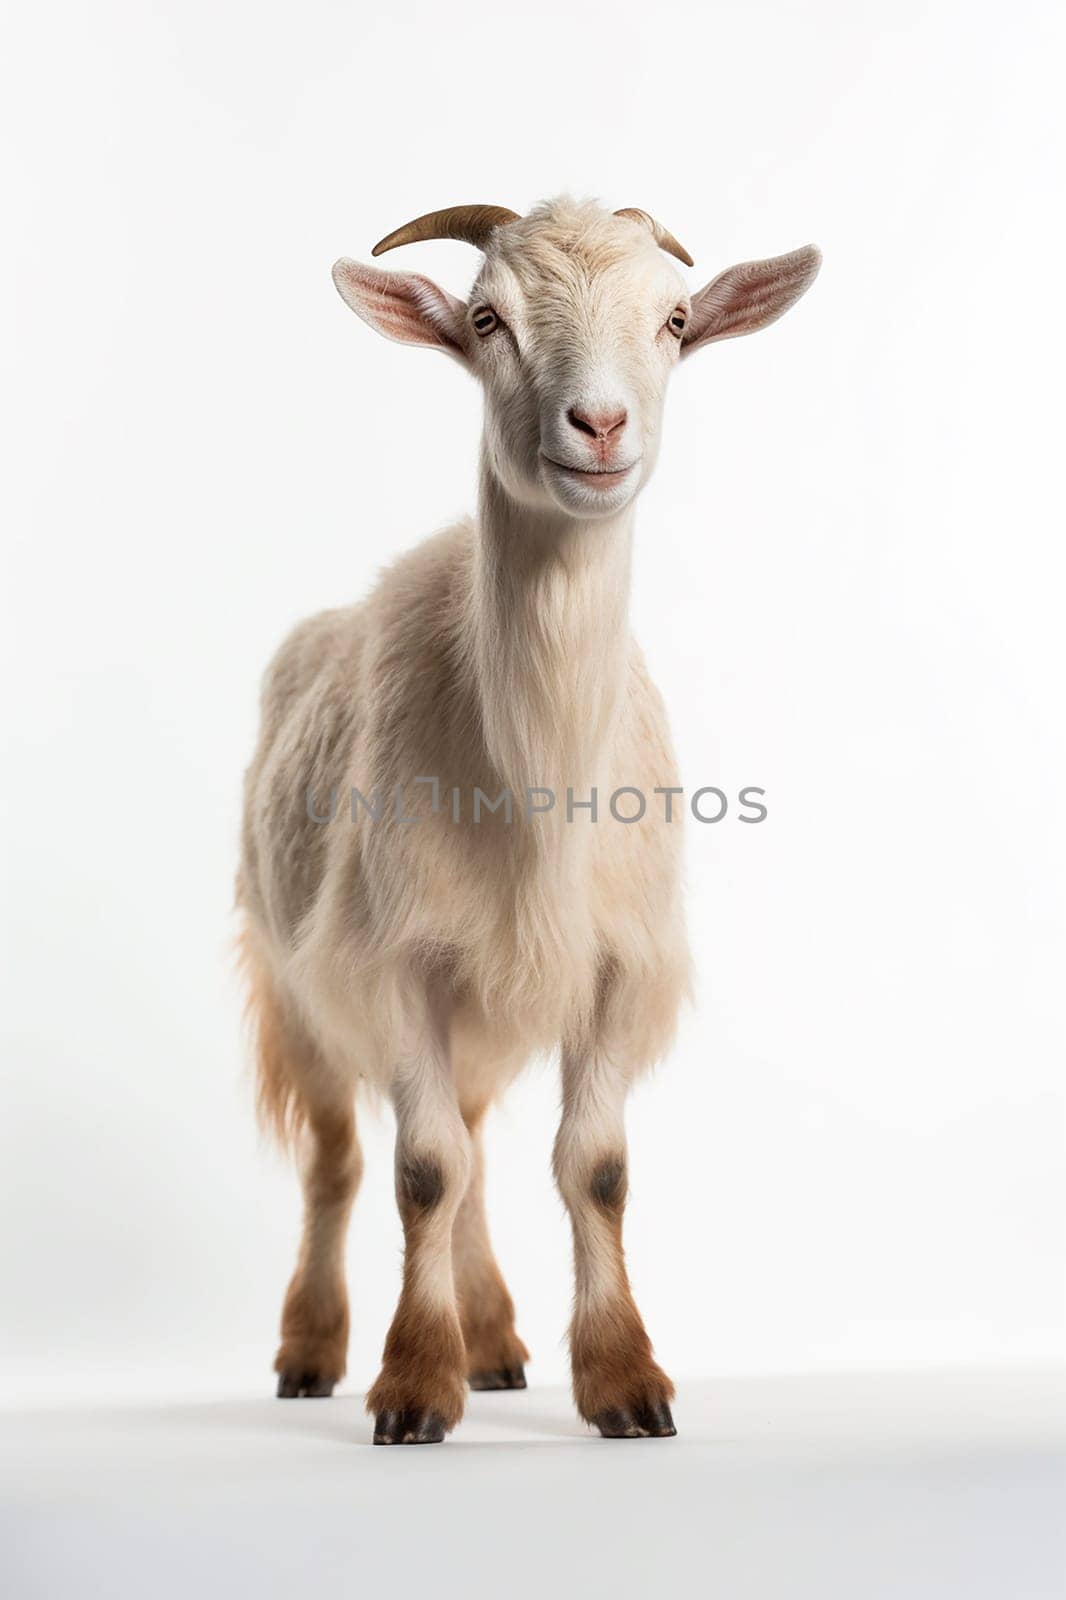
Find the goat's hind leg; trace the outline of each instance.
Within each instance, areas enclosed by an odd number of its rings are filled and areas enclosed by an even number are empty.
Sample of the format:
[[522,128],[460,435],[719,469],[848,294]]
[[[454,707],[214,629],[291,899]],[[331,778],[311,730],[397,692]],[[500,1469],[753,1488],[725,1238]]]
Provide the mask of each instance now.
[[466,1350],[468,1381],[473,1390],[501,1390],[526,1388],[524,1365],[530,1353],[516,1333],[514,1305],[494,1255],[489,1236],[485,1205],[482,1129],[485,1102],[462,1106],[463,1117],[472,1140],[473,1168],[471,1178],[457,1214],[453,1231],[454,1272],[461,1325]]
[[348,1220],[362,1168],[351,1099],[316,1100],[307,1106],[306,1150],[302,1174],[305,1207],[303,1231],[297,1265],[284,1300],[281,1324],[281,1343],[274,1366],[278,1376],[277,1395],[282,1398],[329,1396],[345,1373],[349,1332],[349,1309],[344,1273],[344,1249]]
[[296,1143],[300,1148],[304,1210],[303,1229],[296,1268],[285,1297],[281,1322],[281,1343],[275,1362],[279,1398],[327,1397],[345,1373],[349,1328],[348,1300],[344,1274],[344,1246],[349,1216],[363,1167],[357,1138],[351,1087],[331,1072],[292,1009],[286,1004],[248,935],[242,949],[250,991],[249,1008],[256,1030],[256,1059],[260,1120],[283,1144]]

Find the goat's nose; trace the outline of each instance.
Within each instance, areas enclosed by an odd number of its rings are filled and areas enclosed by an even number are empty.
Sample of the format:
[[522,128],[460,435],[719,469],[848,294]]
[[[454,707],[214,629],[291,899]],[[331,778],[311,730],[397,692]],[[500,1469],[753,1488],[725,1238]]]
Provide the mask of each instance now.
[[627,420],[627,410],[621,406],[611,409],[595,409],[572,406],[567,413],[568,421],[576,430],[598,441],[606,441],[623,429]]

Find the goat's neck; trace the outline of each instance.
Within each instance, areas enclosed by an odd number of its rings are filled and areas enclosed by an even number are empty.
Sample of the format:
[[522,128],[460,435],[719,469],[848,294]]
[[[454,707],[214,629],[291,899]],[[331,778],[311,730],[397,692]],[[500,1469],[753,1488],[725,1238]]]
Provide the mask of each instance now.
[[605,780],[612,736],[624,694],[630,642],[628,608],[633,515],[628,507],[615,519],[584,521],[517,503],[485,465],[482,472],[473,596],[473,657],[485,739],[492,764],[517,801],[530,786],[551,788],[559,811],[565,811],[568,787],[576,800],[588,799],[590,788]]

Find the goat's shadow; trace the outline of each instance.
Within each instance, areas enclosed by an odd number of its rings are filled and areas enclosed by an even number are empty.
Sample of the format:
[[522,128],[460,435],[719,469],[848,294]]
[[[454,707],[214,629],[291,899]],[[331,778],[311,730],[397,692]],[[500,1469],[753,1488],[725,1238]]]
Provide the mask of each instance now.
[[[372,1446],[372,1420],[365,1411],[361,1394],[343,1394],[330,1397],[279,1400],[274,1398],[209,1401],[139,1410],[136,1419],[145,1426],[164,1424],[234,1433],[269,1433],[276,1437],[292,1434],[321,1439],[344,1446]],[[471,1397],[465,1420],[478,1426],[487,1425],[507,1431],[507,1437],[464,1439],[464,1422],[460,1423],[447,1442],[477,1449],[517,1448],[585,1441],[596,1437],[574,1416],[558,1411],[530,1413],[521,1403],[509,1402],[510,1391],[502,1391],[487,1401],[482,1394]]]

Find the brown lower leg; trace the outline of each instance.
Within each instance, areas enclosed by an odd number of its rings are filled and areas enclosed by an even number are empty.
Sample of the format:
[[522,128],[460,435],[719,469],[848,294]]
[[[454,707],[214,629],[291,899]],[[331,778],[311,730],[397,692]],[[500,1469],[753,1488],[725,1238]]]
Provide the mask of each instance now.
[[594,1166],[584,1195],[570,1205],[574,1233],[577,1292],[570,1338],[575,1401],[582,1416],[611,1436],[673,1433],[669,1404],[675,1388],[653,1358],[651,1343],[632,1295],[625,1264],[622,1242],[622,1218],[625,1194],[625,1166],[618,1156],[603,1158]]
[[283,1397],[328,1395],[345,1372],[349,1327],[349,1313],[343,1266],[344,1241],[349,1216],[361,1173],[361,1160],[352,1108],[346,1106],[308,1112],[308,1148],[303,1178],[305,1202],[304,1228],[296,1270],[288,1288],[282,1314],[282,1341],[274,1366],[279,1375],[278,1394]]
[[630,1289],[622,1243],[622,1224],[627,1188],[623,1111],[627,1085],[608,1052],[592,1049],[563,1051],[563,1115],[554,1151],[555,1174],[571,1218],[574,1244],[575,1304],[570,1336],[575,1401],[582,1416],[611,1437],[664,1436],[675,1432],[669,1407],[674,1387],[653,1358],[651,1345]]
[[466,1365],[470,1386],[475,1389],[512,1389],[525,1387],[524,1362],[530,1359],[526,1348],[514,1329],[514,1305],[492,1251],[486,1216],[482,1129],[484,1106],[462,1112],[472,1140],[473,1171],[453,1226],[453,1259],[457,1300],[466,1354]]
[[470,1141],[457,1104],[450,1057],[450,992],[445,981],[432,974],[426,984],[423,1015],[413,1017],[410,1040],[393,1082],[393,1101],[397,1117],[396,1192],[405,1238],[403,1281],[399,1303],[385,1343],[382,1370],[367,1397],[367,1409],[375,1415],[375,1444],[438,1442],[462,1416],[466,1390],[465,1353],[456,1300],[452,1256],[452,1226],[470,1175]]
[[400,1299],[386,1340],[381,1373],[367,1396],[367,1409],[376,1416],[375,1441],[385,1443],[436,1442],[460,1420],[465,1402],[465,1355],[462,1334],[451,1289],[450,1237],[456,1207],[454,1175],[450,1181],[437,1158],[408,1156],[398,1162],[397,1191],[405,1238],[404,1276]]

